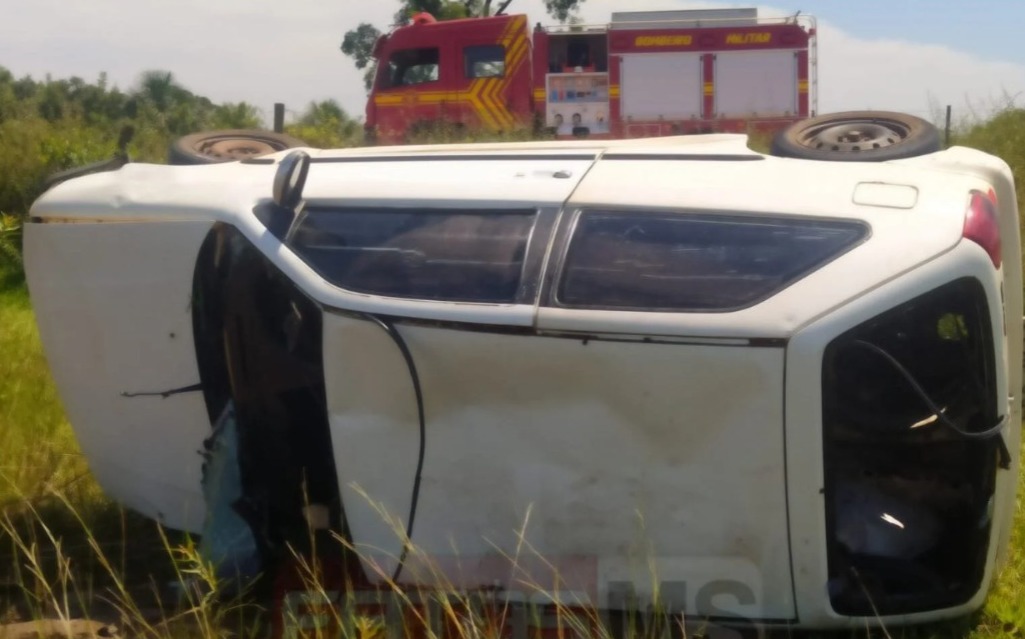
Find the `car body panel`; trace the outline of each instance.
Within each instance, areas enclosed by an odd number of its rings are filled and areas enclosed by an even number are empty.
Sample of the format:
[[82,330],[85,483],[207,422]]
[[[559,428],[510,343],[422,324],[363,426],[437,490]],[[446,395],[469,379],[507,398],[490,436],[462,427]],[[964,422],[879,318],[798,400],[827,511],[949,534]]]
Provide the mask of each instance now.
[[[464,574],[433,575],[426,566],[404,565],[400,579],[483,587],[493,575],[474,571],[472,562],[524,554],[548,558],[587,557],[599,564],[630,556],[638,582],[645,582],[649,564],[672,566],[674,561],[719,558],[748,562],[761,580],[746,584],[757,595],[757,618],[792,619],[783,462],[782,348],[654,344],[495,334],[397,324],[411,351],[423,391],[426,420],[426,454],[412,540],[418,551],[433,557],[455,553],[466,562]],[[325,354],[332,433],[352,538],[381,569],[381,579],[394,573],[408,516],[419,435],[413,389],[396,345],[372,322],[329,316],[326,326]],[[688,578],[667,568],[658,576],[668,581]],[[598,596],[608,588],[608,580],[598,580]]]
[[[26,271],[48,360],[83,451],[103,488],[117,500],[174,528],[198,532],[203,522],[200,451],[212,424],[201,392],[174,392],[199,382],[190,300],[200,247],[214,226],[228,225],[323,312],[324,382],[337,477],[354,543],[369,551],[363,567],[379,581],[396,573],[406,583],[444,579],[472,586],[514,578],[508,554],[555,555],[553,562],[590,561],[584,575],[606,601],[618,582],[641,586],[634,561],[649,553],[669,583],[729,575],[755,593],[755,605],[739,603],[729,613],[778,624],[824,628],[926,621],[976,610],[1007,551],[1019,464],[1022,315],[1021,249],[1013,178],[1003,161],[960,147],[918,158],[881,163],[817,162],[766,157],[746,149],[743,136],[712,135],[638,141],[529,143],[306,151],[312,159],[304,195],[307,207],[489,212],[512,208],[538,211],[547,224],[533,237],[530,298],[504,304],[408,299],[350,291],[328,280],[262,223],[256,211],[270,202],[275,171],[285,152],[253,162],[191,167],[135,165],[58,184],[35,203],[25,230]],[[1003,434],[1010,450],[1010,470],[998,470],[985,575],[980,589],[962,605],[885,619],[837,614],[830,606],[823,507],[822,359],[829,340],[869,317],[962,275],[977,278],[986,292],[997,359],[994,389],[1010,422]],[[857,223],[868,229],[864,239],[762,301],[713,313],[565,308],[554,294],[578,217],[596,209],[632,214],[772,216]],[[994,269],[983,249],[962,237],[970,190],[996,192],[1004,268]],[[411,542],[454,563],[434,575],[417,552],[403,557],[403,536],[416,498]],[[422,391],[426,438],[421,443],[413,372],[389,326],[405,341]],[[714,615],[719,610],[688,597],[688,612]],[[418,495],[413,490],[421,445],[425,460]],[[527,573],[541,582],[553,576],[536,562]],[[459,553],[479,562],[468,570],[453,559]]]
[[78,441],[100,485],[113,498],[176,529],[197,530],[202,524],[206,509],[200,488],[202,440],[210,434],[210,422],[201,392],[160,394],[199,383],[192,324],[192,275],[198,250],[210,227],[210,222],[181,221],[162,224],[114,223],[27,225],[25,232],[26,273],[48,362]]
[[[1003,327],[998,303],[1000,282],[982,249],[970,243],[964,243],[918,270],[910,277],[881,286],[836,312],[813,323],[794,336],[787,349],[787,466],[791,539],[794,556],[795,587],[800,617],[812,625],[857,627],[862,624],[859,620],[837,614],[831,610],[826,590],[821,586],[828,581],[825,542],[822,532],[825,509],[821,429],[812,427],[822,421],[821,385],[820,380],[823,355],[827,343],[840,333],[880,313],[950,281],[953,273],[973,275],[983,282],[991,294],[990,301],[994,335],[1001,335]],[[1021,418],[1021,405],[1009,400],[1000,409],[1010,417],[1005,437],[1010,443],[1018,442]],[[932,611],[895,618],[885,617],[876,621],[886,624],[912,623],[937,619],[937,614]],[[976,596],[964,605],[944,611],[942,616],[948,618],[959,616],[978,606],[981,600]],[[997,365],[998,393],[1008,397],[1008,369]],[[1012,513],[1003,509],[1006,504],[998,507],[993,516],[999,528]],[[998,481],[1002,484],[1016,481],[1010,472],[1000,471]],[[993,576],[989,570],[983,579],[984,588]],[[990,544],[990,557],[995,555],[997,544]],[[1006,490],[1010,485],[1004,485],[998,490]]]

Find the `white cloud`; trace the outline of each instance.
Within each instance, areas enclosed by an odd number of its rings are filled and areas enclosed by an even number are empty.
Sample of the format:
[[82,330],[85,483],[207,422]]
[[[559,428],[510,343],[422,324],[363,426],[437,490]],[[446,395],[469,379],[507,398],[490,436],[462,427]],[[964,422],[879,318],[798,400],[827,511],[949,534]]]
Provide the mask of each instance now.
[[[18,75],[66,77],[76,75],[92,81],[103,71],[122,89],[132,85],[143,70],[168,69],[189,89],[218,101],[249,101],[269,115],[273,102],[285,102],[291,111],[300,111],[310,100],[335,98],[354,115],[363,114],[364,97],[360,71],[338,50],[344,31],[363,21],[386,26],[398,3],[382,0],[294,0],[290,3],[266,0],[20,0],[18,11],[7,11],[0,26],[0,63]],[[929,116],[931,99],[938,105],[953,104],[960,114],[968,96],[975,104],[994,104],[1004,95],[1025,90],[1025,65],[985,60],[955,48],[896,41],[867,40],[844,33],[842,26],[820,21],[819,107],[821,112],[863,108],[895,109]],[[613,10],[623,10],[624,0],[587,0],[581,15],[587,22],[606,22]],[[630,0],[630,10],[724,6],[720,3],[672,0]],[[516,0],[511,9],[528,13],[532,22],[546,21],[541,0]]]
[[900,110],[931,118],[933,108],[942,109],[950,103],[957,114],[965,114],[971,106],[988,111],[991,107],[1002,104],[1005,95],[1014,96],[1025,89],[1025,66],[1008,62],[985,60],[967,52],[948,47],[893,40],[869,40],[852,37],[833,25],[824,22],[820,27],[819,67],[820,107],[821,112],[870,108]]
[[17,75],[66,77],[74,74],[91,81],[104,71],[121,89],[133,85],[141,72],[150,69],[168,69],[189,89],[218,101],[250,101],[269,113],[273,102],[281,101],[297,111],[312,99],[336,98],[357,114],[362,113],[362,87],[360,75],[338,48],[345,31],[362,20],[385,24],[392,10],[387,2],[346,0],[327,3],[308,0],[285,3],[272,0],[88,0],[23,0],[19,12],[8,12],[0,23],[0,63]]

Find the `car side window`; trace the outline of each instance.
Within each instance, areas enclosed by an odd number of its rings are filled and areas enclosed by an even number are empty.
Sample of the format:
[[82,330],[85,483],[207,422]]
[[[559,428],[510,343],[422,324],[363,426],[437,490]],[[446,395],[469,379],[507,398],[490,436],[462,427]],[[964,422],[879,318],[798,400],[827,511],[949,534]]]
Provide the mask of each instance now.
[[387,62],[386,75],[382,75],[383,88],[388,88],[433,82],[439,80],[440,58],[439,48],[429,48],[407,49],[393,52]]
[[464,62],[465,74],[467,78],[503,77],[505,73],[505,47],[499,44],[490,45],[468,46],[464,49]]
[[514,303],[521,283],[528,243],[537,217],[536,211],[524,210],[483,211],[475,210],[458,211],[395,209],[314,209],[307,210],[290,244],[296,253],[327,280],[340,287],[362,293],[423,300],[489,303]]
[[556,304],[566,307],[615,310],[723,312],[748,306],[771,296],[852,247],[867,234],[867,229],[858,222],[704,214],[660,214],[592,211],[582,213],[570,242],[556,293]]

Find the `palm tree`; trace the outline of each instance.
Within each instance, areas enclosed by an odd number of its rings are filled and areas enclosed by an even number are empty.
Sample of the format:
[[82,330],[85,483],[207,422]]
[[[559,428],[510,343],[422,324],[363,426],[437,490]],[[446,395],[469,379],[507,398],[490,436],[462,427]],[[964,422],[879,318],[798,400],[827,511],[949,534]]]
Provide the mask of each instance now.
[[158,70],[151,70],[143,73],[140,80],[138,89],[136,93],[149,102],[161,113],[166,113],[178,99],[183,90],[176,82],[171,72]]
[[311,102],[299,120],[301,124],[311,126],[331,125],[340,124],[349,118],[342,107],[334,100],[325,100],[318,102]]
[[254,106],[245,102],[227,103],[215,107],[211,118],[210,127],[220,129],[258,129],[263,127],[263,122],[259,110]]

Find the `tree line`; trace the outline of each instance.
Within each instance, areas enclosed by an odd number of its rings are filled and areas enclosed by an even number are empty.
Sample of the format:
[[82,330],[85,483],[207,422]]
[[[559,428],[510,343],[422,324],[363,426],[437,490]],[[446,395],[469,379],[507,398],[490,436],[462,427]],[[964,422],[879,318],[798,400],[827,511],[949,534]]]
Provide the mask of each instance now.
[[[48,76],[40,80],[28,76],[18,78],[0,65],[0,213],[17,216],[25,213],[39,194],[46,179],[54,172],[114,156],[120,130],[126,125],[134,126],[135,135],[129,150],[133,160],[166,163],[169,145],[175,138],[198,131],[231,128],[268,128],[257,106],[245,102],[217,103],[182,86],[169,71],[153,70],[142,73],[134,86],[123,90],[111,84],[105,73],[92,83],[78,77],[55,79]],[[361,141],[362,125],[332,100],[311,103],[287,128],[286,132],[313,146],[350,146]]]

